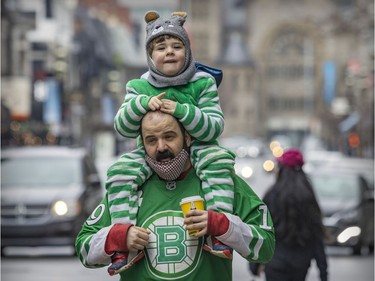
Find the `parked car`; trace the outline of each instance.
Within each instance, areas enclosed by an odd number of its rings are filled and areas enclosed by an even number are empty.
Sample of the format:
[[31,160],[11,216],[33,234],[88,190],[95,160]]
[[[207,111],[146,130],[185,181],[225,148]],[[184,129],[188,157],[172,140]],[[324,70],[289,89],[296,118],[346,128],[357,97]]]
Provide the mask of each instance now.
[[337,163],[337,168],[341,171],[349,171],[354,170],[356,171],[365,178],[368,183],[370,188],[374,191],[374,159],[366,158],[347,157]]
[[324,217],[323,222],[326,229],[326,244],[334,246],[350,246],[353,250],[353,254],[360,254],[363,247],[368,247],[369,251],[373,253],[374,245],[374,195],[373,190],[364,177],[354,170],[348,170],[342,171],[338,168],[334,169],[326,169],[311,171],[309,175]]
[[345,155],[340,152],[336,151],[310,151],[305,154],[305,160],[306,162],[304,168],[306,172],[317,170],[334,169],[338,169],[341,171],[356,171],[363,176],[364,176],[370,185],[370,188],[374,189],[374,159],[366,158],[350,157]]
[[100,201],[102,196],[99,177],[93,161],[84,149],[76,149],[64,147],[45,147],[20,147],[2,150],[1,156],[1,250],[8,246],[51,246],[74,245],[75,238],[83,223]]

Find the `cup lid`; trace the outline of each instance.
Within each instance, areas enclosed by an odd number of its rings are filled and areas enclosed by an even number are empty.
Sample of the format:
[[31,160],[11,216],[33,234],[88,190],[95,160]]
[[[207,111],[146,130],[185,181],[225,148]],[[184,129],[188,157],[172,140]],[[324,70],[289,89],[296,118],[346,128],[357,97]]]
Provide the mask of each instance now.
[[190,202],[195,201],[203,201],[203,198],[200,196],[189,196],[191,197],[186,197],[182,199],[181,198],[180,205]]

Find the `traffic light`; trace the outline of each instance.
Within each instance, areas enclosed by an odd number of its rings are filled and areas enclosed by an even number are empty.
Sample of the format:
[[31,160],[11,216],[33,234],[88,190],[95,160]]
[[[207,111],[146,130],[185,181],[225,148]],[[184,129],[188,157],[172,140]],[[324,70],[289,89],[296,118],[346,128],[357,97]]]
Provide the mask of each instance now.
[[358,148],[360,144],[360,139],[358,134],[354,132],[350,132],[352,133],[349,133],[348,140],[349,146],[352,148]]

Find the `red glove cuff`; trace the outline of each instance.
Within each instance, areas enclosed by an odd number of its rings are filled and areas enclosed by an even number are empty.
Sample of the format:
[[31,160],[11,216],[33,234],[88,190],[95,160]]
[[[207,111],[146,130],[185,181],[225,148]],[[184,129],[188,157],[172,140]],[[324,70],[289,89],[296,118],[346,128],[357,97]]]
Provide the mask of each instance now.
[[129,229],[134,224],[115,224],[111,229],[108,234],[106,240],[105,247],[105,251],[108,255],[112,255],[113,253],[117,251],[122,252],[128,252],[128,250],[126,240]]
[[230,222],[229,221],[225,214],[212,211],[208,210],[208,219],[207,234],[211,236],[220,236],[224,234],[228,231]]

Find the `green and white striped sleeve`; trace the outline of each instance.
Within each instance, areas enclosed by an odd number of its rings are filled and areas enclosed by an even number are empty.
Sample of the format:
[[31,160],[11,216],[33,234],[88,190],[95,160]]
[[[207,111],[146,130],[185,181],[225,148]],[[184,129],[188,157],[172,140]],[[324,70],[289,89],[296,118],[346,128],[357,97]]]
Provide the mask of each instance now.
[[189,134],[200,141],[208,142],[215,141],[220,136],[224,129],[224,116],[221,108],[216,84],[214,78],[204,72],[197,72],[194,76],[192,80],[194,87],[198,85],[204,89],[199,95],[197,106],[190,104],[182,104],[178,103],[175,111],[173,115],[182,123]]
[[126,93],[124,103],[120,107],[115,117],[114,123],[114,127],[117,132],[124,137],[135,138],[139,135],[140,122],[145,113],[148,111],[148,103],[151,97],[138,93],[135,88],[130,85],[133,85],[129,82],[126,86]]

